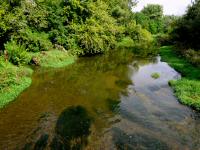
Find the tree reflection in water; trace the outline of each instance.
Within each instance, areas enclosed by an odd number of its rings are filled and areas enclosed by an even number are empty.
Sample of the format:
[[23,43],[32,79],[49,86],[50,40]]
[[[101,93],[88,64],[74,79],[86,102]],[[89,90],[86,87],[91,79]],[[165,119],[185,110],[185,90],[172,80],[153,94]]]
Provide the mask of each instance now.
[[59,117],[56,124],[55,131],[55,136],[51,144],[51,149],[54,150],[76,150],[83,149],[87,144],[87,139],[90,134],[90,129],[92,121],[92,119],[88,114],[87,110],[84,107],[80,106],[75,106],[77,107],[72,106],[64,110]]

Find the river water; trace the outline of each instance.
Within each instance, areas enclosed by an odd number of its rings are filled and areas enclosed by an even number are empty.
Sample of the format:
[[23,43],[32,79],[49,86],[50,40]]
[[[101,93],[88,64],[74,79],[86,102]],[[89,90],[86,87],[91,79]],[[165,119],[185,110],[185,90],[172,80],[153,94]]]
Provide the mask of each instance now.
[[[85,58],[81,58],[74,64],[62,69],[36,69],[33,78],[32,86],[22,93],[16,100],[0,111],[0,150],[66,150],[70,149],[77,150],[81,149],[85,150],[144,150],[172,150],[200,150],[200,119],[199,115],[187,107],[180,104],[174,96],[172,91],[168,84],[168,80],[180,78],[179,74],[165,63],[160,61],[159,57],[148,59],[140,59],[133,56],[124,51],[98,56]],[[157,71],[160,75],[160,79],[152,79],[151,74]]]

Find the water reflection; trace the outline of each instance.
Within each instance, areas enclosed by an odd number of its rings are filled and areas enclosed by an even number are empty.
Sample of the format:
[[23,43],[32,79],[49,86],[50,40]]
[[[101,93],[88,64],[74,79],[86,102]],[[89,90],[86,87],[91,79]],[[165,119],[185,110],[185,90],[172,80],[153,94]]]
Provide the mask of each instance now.
[[[186,107],[179,104],[173,94],[167,83],[170,79],[175,78],[178,74],[165,63],[161,63],[159,59],[139,59],[132,56],[126,51],[114,52],[100,56],[79,59],[78,62],[68,67],[54,70],[45,69],[36,71],[33,77],[33,83],[31,87],[18,97],[18,99],[2,110],[0,110],[0,149],[5,150],[46,150],[84,149],[88,150],[133,149],[169,149],[197,149],[200,145],[200,120],[198,116],[194,118],[194,113]],[[155,80],[150,77],[153,72],[158,72],[161,76],[159,79]]]
[[109,110],[115,113],[118,113],[120,108],[120,104],[119,106],[120,102],[120,100],[117,100],[108,98],[107,101],[107,103]]
[[162,141],[160,140],[162,139],[156,139],[155,137],[151,137],[151,136],[140,133],[128,134],[124,132],[118,128],[114,128],[113,131],[114,133],[113,138],[114,136],[113,140],[115,144],[117,150],[168,150],[170,149],[167,144]]
[[54,150],[78,150],[82,149],[87,145],[88,141],[88,137],[90,134],[90,129],[92,121],[92,119],[89,115],[87,111],[84,107],[80,106],[73,107],[73,106],[64,110],[59,117],[56,124],[55,131],[55,135],[51,144],[51,149]]

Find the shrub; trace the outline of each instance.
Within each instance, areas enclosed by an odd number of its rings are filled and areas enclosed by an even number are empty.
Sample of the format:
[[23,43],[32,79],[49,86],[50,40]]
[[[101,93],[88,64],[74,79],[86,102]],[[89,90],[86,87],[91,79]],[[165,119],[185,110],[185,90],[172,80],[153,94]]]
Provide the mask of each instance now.
[[113,11],[111,12],[113,17],[116,18],[118,18],[126,16],[126,10],[125,10],[118,6],[117,6],[111,10]]
[[125,48],[130,49],[134,47],[134,43],[133,39],[132,39],[129,37],[126,37],[122,38],[122,39],[117,45],[118,48]]
[[45,51],[49,50],[53,48],[53,46],[50,40],[49,39],[49,35],[47,33],[43,32],[32,31],[31,29],[23,29],[25,30],[21,30],[19,35],[16,37],[15,38],[19,43],[23,43],[27,50],[28,51],[34,52]]
[[1,64],[0,71],[0,91],[1,91],[6,88],[10,86],[11,85],[16,84],[17,79],[16,78],[15,72],[11,69],[7,69],[3,67],[6,67],[1,65],[3,64]]
[[184,56],[188,59],[186,60],[190,60],[188,61],[195,65],[200,66],[200,51],[196,51],[192,49],[189,49],[185,51],[184,54]]
[[149,45],[152,45],[154,40],[153,39],[152,35],[151,34],[151,33],[144,29],[138,28],[139,29],[137,35],[137,40],[135,42],[136,47],[139,46],[139,48],[143,49],[147,49],[152,46]]
[[130,37],[134,42],[134,45],[132,49],[134,53],[139,55],[145,57],[148,55],[157,53],[157,49],[154,48],[154,40],[151,34],[151,33],[144,29],[139,25],[135,24],[137,23],[133,21],[129,23],[126,28],[125,35]]
[[13,40],[10,41],[5,44],[5,51],[7,51],[8,55],[8,57],[9,61],[16,65],[25,64],[27,64],[30,60],[30,59],[29,55],[28,55],[26,50],[24,46],[22,45],[17,44],[17,42]]
[[99,1],[92,3],[90,7],[93,12],[93,13],[91,17],[86,19],[83,25],[81,22],[81,24],[73,23],[68,26],[70,32],[69,36],[70,40],[67,40],[67,45],[68,45],[67,49],[73,48],[74,49],[70,49],[77,54],[82,55],[92,54],[103,53],[116,46],[116,36],[119,32],[120,28],[118,27],[116,22],[115,19],[110,16],[107,11],[108,7],[104,2]]
[[68,40],[71,38],[68,36],[68,32],[67,29],[63,26],[62,26],[57,29],[53,29],[53,30],[49,32],[49,37],[53,44],[54,43],[60,45],[66,48],[68,47],[67,42],[68,44]]
[[157,44],[162,46],[167,45],[172,45],[173,43],[169,35],[167,34],[157,34],[155,37]]

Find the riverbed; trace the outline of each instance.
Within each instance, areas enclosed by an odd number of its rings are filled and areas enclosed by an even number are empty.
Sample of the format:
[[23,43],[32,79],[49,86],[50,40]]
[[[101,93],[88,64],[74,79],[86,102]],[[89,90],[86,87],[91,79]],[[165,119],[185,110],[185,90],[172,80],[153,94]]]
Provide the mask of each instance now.
[[[138,150],[142,149],[157,150],[177,149],[184,150],[198,150],[200,146],[200,119],[199,114],[187,107],[180,104],[174,95],[172,90],[168,85],[168,81],[174,79],[179,79],[181,76],[158,56],[154,58],[138,58],[129,54],[125,51],[123,51],[92,57],[86,57],[78,59],[77,62],[64,68],[56,69],[36,69],[31,87],[24,91],[16,100],[0,111],[0,150],[44,150],[48,149],[55,150],[71,149],[102,150]],[[155,79],[151,77],[151,73],[159,73],[161,78]]]

